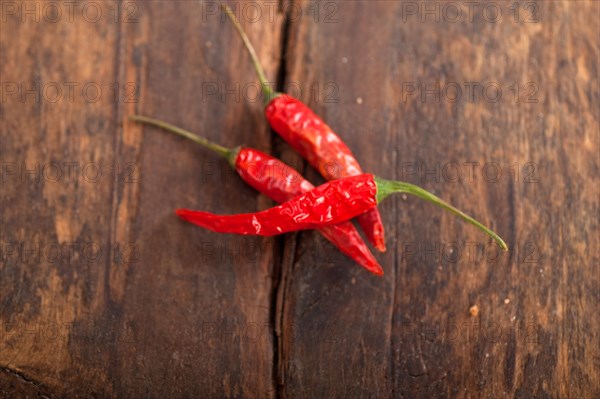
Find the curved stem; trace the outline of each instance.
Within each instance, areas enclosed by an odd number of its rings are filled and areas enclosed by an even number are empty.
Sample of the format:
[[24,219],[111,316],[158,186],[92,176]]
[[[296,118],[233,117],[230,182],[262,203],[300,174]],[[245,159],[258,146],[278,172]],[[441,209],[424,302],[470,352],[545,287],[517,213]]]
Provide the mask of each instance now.
[[235,15],[229,6],[222,4],[221,7],[233,24],[243,42],[245,47],[249,54],[253,65],[259,80],[260,85],[264,96],[265,96],[265,104],[269,103],[274,98],[281,94],[280,93],[276,93],[269,85],[265,74],[254,48],[241,25],[236,19]]
[[129,119],[140,123],[144,123],[156,126],[195,142],[212,151],[227,159],[230,163],[234,162],[235,158],[237,155],[238,149],[232,149],[224,147],[208,140],[191,132],[161,120],[139,115],[130,115]]
[[411,194],[431,202],[457,216],[480,229],[494,239],[499,246],[504,250],[508,250],[508,247],[501,237],[491,230],[476,220],[424,189],[415,185],[409,183],[397,181],[392,181],[381,179],[376,177],[375,179],[377,187],[377,202],[379,203],[388,196],[393,193],[404,193]]

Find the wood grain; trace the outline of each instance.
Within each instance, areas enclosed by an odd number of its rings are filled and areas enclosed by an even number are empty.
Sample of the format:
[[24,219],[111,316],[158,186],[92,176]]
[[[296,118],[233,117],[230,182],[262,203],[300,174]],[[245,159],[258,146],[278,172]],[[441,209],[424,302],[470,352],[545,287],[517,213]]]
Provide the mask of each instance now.
[[[598,40],[600,8],[594,1],[526,3],[483,2],[471,11],[461,2],[461,19],[443,2],[285,2],[231,2],[256,46],[270,79],[314,108],[349,145],[366,171],[422,185],[491,226],[509,242],[510,252],[501,254],[478,230],[415,198],[391,197],[380,206],[386,229],[388,253],[376,255],[386,271],[383,278],[369,276],[319,235],[309,231],[270,239],[216,234],[179,222],[172,211],[179,207],[206,209],[221,214],[268,208],[271,202],[245,185],[225,163],[204,149],[155,129],[128,122],[127,115],[140,113],[167,120],[229,147],[243,144],[272,153],[302,170],[314,184],[324,181],[268,127],[255,94],[255,77],[239,38],[212,1],[85,2],[74,7],[72,21],[64,4],[59,18],[39,2],[4,2],[0,27],[1,131],[0,397],[89,397],[484,398],[591,398],[600,396],[599,343],[599,131]],[[100,7],[102,15],[96,22],[93,6]]]

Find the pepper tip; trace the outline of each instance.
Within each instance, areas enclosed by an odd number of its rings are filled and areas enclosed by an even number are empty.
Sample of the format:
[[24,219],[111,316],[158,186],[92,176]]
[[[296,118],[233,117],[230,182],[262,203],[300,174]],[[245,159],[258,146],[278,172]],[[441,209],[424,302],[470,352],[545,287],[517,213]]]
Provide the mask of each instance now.
[[385,243],[386,242],[380,241],[376,243],[375,244],[375,248],[380,252],[386,252],[387,249]]
[[180,218],[186,220],[186,217],[189,212],[189,210],[181,208],[175,210],[175,214]]
[[368,269],[368,271],[377,276],[380,277],[384,275],[384,271],[382,267],[378,264],[377,264]]

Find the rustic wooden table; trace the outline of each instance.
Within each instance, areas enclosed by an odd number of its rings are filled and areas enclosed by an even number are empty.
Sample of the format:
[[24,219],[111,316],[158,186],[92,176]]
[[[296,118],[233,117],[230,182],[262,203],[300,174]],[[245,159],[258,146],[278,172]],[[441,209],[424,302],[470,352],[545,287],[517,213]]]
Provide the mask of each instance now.
[[183,206],[225,213],[256,211],[273,203],[247,186],[214,155],[180,138],[126,121],[129,114],[141,113],[170,121],[229,147],[243,143],[274,154],[300,169],[314,184],[323,182],[266,124],[252,68],[239,38],[214,1],[79,2],[3,1],[1,26],[2,146],[0,391],[3,397],[260,398],[440,398],[599,398],[599,88],[598,83],[599,5],[596,1],[499,2],[301,1],[232,2],[270,77],[278,85],[310,104],[344,139],[368,172],[425,186],[491,226],[511,244],[509,253],[501,253],[477,230],[421,200],[396,196],[380,206],[386,227],[388,252],[377,255],[386,272],[382,279],[369,275],[312,230],[273,238],[220,235],[178,221],[172,210]]

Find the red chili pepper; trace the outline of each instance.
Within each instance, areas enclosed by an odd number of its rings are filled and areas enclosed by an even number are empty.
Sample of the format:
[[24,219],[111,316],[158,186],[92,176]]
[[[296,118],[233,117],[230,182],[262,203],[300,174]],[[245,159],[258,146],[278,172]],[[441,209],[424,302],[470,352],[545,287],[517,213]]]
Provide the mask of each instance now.
[[[192,133],[162,121],[141,116],[131,116],[130,119],[137,121],[151,124],[188,138],[225,157],[245,182],[257,190],[279,203],[285,202],[314,189],[313,185],[302,177],[299,172],[276,158],[251,148],[241,147],[230,149],[220,146]],[[383,275],[383,270],[351,222],[342,222],[342,223],[329,226],[324,226],[318,229],[320,233],[337,247],[345,254],[369,271],[377,275]]]
[[217,232],[251,235],[271,236],[293,231],[308,229],[313,229],[351,219],[363,213],[377,205],[376,196],[377,189],[373,175],[365,174],[337,180],[325,184],[280,205],[257,213],[222,216],[204,212],[192,211],[184,209],[176,210],[179,216],[186,220]]
[[[282,95],[273,99],[267,106],[265,112],[267,118],[272,127],[302,156],[327,179],[332,180],[362,174],[360,166],[348,147],[310,108],[301,102],[287,95]],[[380,251],[385,252],[384,228],[378,209],[375,208],[359,216],[357,220],[371,243]]]
[[474,219],[424,189],[409,183],[385,180],[369,174],[363,174],[331,181],[280,205],[260,212],[254,213],[222,216],[204,212],[180,209],[175,212],[184,220],[216,232],[268,236],[306,229],[315,229],[349,220],[370,210],[392,193],[408,193],[429,201],[458,216],[477,227],[492,237],[504,251],[508,247],[498,235]]
[[[265,115],[271,126],[285,140],[304,158],[328,180],[363,174],[358,162],[350,150],[337,134],[326,124],[304,103],[287,95],[275,92],[269,86],[255,51],[246,34],[229,7],[222,5],[223,9],[233,23],[251,57],[255,69],[266,101]],[[386,251],[383,225],[378,209],[374,208],[358,217],[358,221],[370,242],[380,251]]]

